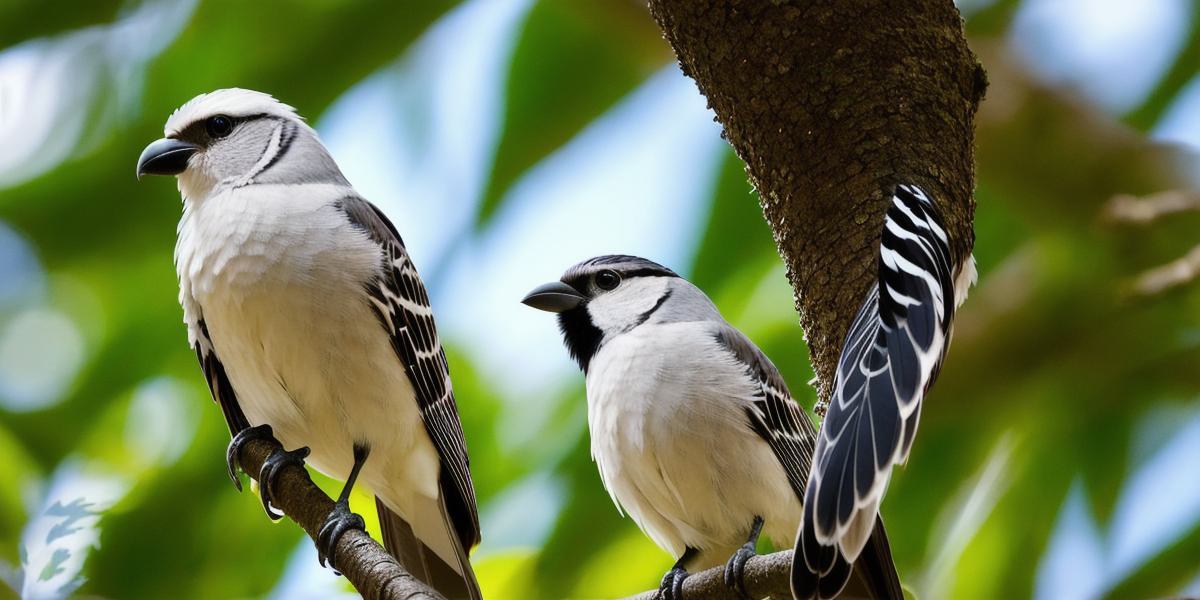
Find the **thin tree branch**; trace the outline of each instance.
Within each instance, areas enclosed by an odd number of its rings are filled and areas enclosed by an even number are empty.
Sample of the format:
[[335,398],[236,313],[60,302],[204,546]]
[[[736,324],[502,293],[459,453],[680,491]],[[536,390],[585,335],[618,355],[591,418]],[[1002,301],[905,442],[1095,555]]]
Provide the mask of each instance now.
[[[340,538],[336,551],[338,568],[366,600],[445,600],[442,596],[406,572],[387,551],[363,531],[350,530]],[[303,528],[314,541],[334,505],[333,501],[313,483],[306,470],[300,466],[288,466],[279,472],[274,491],[275,507]],[[280,444],[273,440],[252,439],[243,446],[238,459],[242,469],[256,479],[265,460]]]
[[1200,192],[1185,190],[1170,190],[1139,198],[1128,194],[1121,194],[1113,197],[1104,208],[1104,217],[1111,222],[1144,225],[1152,223],[1162,217],[1188,211],[1200,211]]
[[[753,557],[746,563],[745,574],[746,587],[752,599],[769,598],[775,600],[791,600],[789,577],[793,552],[787,550],[772,554]],[[742,596],[724,583],[724,566],[720,566],[690,575],[685,581],[683,596],[690,600],[742,600]],[[652,590],[628,597],[624,600],[657,600],[658,590]]]
[[1132,283],[1132,293],[1139,296],[1153,296],[1194,281],[1200,276],[1200,244],[1181,257],[1165,264],[1146,271],[1138,276]]

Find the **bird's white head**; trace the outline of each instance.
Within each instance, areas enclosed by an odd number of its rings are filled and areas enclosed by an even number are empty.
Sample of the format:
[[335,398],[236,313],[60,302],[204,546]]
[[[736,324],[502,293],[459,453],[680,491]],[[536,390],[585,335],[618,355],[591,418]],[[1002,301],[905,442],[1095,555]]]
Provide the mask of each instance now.
[[291,107],[264,93],[246,89],[228,88],[197,96],[183,105],[170,116],[164,128],[165,137],[152,143],[142,152],[137,165],[137,175],[174,175],[178,177],[180,191],[187,200],[202,200],[215,190],[237,187],[258,183],[346,182],[313,131]]
[[560,280],[543,285],[530,292],[522,301],[529,306],[557,314],[565,345],[585,372],[591,358],[604,342],[649,322],[693,321],[720,318],[715,307],[703,292],[664,266],[643,258],[625,255],[605,255],[584,261],[568,269]]

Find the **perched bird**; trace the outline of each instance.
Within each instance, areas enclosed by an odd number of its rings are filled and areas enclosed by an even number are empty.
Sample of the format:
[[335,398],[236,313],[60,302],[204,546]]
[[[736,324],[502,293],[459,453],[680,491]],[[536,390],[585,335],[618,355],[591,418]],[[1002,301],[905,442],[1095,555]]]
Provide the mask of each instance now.
[[261,92],[226,88],[194,98],[169,116],[164,138],[150,144],[138,159],[137,174],[175,175],[184,201],[175,254],[182,306],[188,334],[216,402],[221,406],[233,436],[227,458],[231,478],[241,488],[233,467],[241,445],[250,439],[275,436],[286,449],[270,455],[260,474],[262,501],[272,519],[273,479],[283,465],[309,461],[317,470],[346,483],[317,541],[322,563],[337,564],[333,552],[341,535],[350,528],[363,528],[363,520],[349,510],[348,496],[359,479],[375,493],[386,547],[412,574],[452,598],[480,598],[467,553],[480,539],[477,511],[462,428],[427,293],[395,227],[382,212],[356,193],[313,131],[290,107]]
[[[522,301],[529,306],[556,313],[567,349],[585,374],[592,453],[607,491],[652,540],[678,560],[661,582],[660,597],[679,600],[687,573],[726,563],[725,583],[745,595],[743,570],[762,531],[779,546],[790,545],[801,519],[803,492],[816,435],[812,423],[793,401],[778,370],[746,336],[725,321],[709,298],[697,287],[657,263],[628,255],[595,257],[569,268],[560,280],[536,288]],[[900,587],[882,525],[876,528],[871,552],[855,565],[866,597],[900,598]]]
[[877,512],[894,465],[906,461],[917,428],[921,402],[938,373],[950,339],[954,313],[977,278],[973,256],[954,257],[935,202],[919,187],[903,184],[895,190],[885,216],[879,251],[879,272],[851,326],[840,356],[833,395],[816,445],[815,458],[805,492],[804,517],[794,556],[792,588],[796,598],[831,598],[847,579],[843,564],[855,561],[870,546],[879,527]]

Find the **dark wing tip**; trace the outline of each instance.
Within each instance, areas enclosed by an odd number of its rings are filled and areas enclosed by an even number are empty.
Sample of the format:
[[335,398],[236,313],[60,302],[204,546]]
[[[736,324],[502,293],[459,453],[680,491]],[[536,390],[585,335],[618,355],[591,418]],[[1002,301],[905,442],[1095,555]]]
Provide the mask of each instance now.
[[809,600],[815,597],[819,581],[817,575],[806,566],[802,551],[798,547],[794,552],[790,576],[791,588],[792,593],[795,600]]
[[822,546],[816,542],[815,537],[801,532],[801,539],[794,551],[790,577],[792,594],[796,600],[810,600],[835,598],[845,587],[852,572],[851,566],[833,546]]
[[818,585],[818,596],[821,600],[832,599],[836,597],[846,586],[850,578],[852,570],[851,565],[838,554],[837,559],[829,572],[821,576]]
[[889,542],[881,516],[877,516],[871,536],[854,564],[854,572],[864,580],[864,584],[874,598],[903,600],[904,596],[903,590],[892,555]]

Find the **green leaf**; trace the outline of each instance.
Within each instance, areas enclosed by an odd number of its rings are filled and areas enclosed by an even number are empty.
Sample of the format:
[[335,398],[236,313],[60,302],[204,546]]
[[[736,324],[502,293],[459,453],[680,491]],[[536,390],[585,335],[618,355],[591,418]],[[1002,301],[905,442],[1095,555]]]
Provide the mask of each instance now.
[[504,121],[491,173],[477,220],[481,226],[495,213],[502,197],[519,175],[573,137],[668,60],[668,49],[644,6],[626,2],[575,2],[541,1],[532,8],[517,41],[506,86]]
[[744,165],[730,147],[724,145],[706,226],[689,279],[702,289],[712,290],[738,271],[766,256],[776,256],[775,262],[781,264],[777,256],[770,229],[763,216],[757,196],[747,178]]
[[472,563],[483,594],[488,598],[535,598],[537,585],[533,575],[537,553],[527,549],[517,549],[488,555],[481,558],[472,556]]
[[195,443],[170,469],[154,472],[140,478],[127,496],[104,516],[101,522],[101,551],[93,553],[86,566],[87,581],[84,590],[93,595],[114,598],[210,598],[261,597],[273,587],[292,551],[305,535],[294,523],[276,524],[267,519],[255,493],[248,485],[239,495],[224,474],[224,449],[229,436],[219,411],[206,405]]
[[659,548],[639,530],[623,527],[621,536],[612,543],[598,549],[586,564],[581,565],[579,581],[568,597],[577,598],[618,598],[630,596],[657,587],[664,573],[670,568],[673,561],[670,555]]
[[0,48],[6,48],[34,38],[53,35],[89,26],[107,24],[115,19],[120,8],[129,3],[119,0],[80,0],[56,2],[53,9],[54,18],[46,18],[47,5],[39,0],[5,0],[0,6]]
[[7,417],[0,425],[0,456],[5,457],[0,462],[0,480],[6,483],[0,487],[0,540],[12,542],[0,545],[0,561],[16,565],[20,564],[18,553],[18,541],[27,515],[22,490],[34,481],[35,476],[39,476],[34,459],[28,451],[8,429]]
[[502,447],[496,435],[496,424],[502,417],[502,412],[506,407],[502,399],[496,395],[495,389],[475,368],[466,355],[458,351],[458,345],[451,340],[447,345],[447,354],[451,371],[455,397],[466,440],[471,463],[472,477],[478,501],[481,506],[509,483],[517,480],[529,473],[531,465]]
[[1109,523],[1122,490],[1122,484],[1130,473],[1130,456],[1136,412],[1132,410],[1120,410],[1121,405],[1107,402],[1102,398],[1094,398],[1095,411],[1081,414],[1077,425],[1079,434],[1069,444],[1077,456],[1086,495],[1096,522],[1103,526]]
[[967,32],[973,37],[998,37],[1004,34],[1008,29],[1021,4],[1021,0],[993,0],[991,4],[971,14],[966,23]]
[[603,487],[595,466],[590,459],[588,437],[581,436],[578,443],[559,468],[560,475],[565,481],[563,488],[570,494],[560,513],[554,529],[538,557],[536,569],[536,580],[539,584],[539,598],[552,599],[569,597],[571,590],[575,589],[583,575],[577,567],[619,539],[632,528],[637,529],[632,521],[621,516]]
[[1155,556],[1143,564],[1106,592],[1103,597],[1106,600],[1115,600],[1127,598],[1143,598],[1166,597],[1176,595],[1200,573],[1200,562],[1196,561],[1200,554],[1200,520],[1197,520],[1189,529]]

